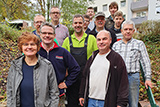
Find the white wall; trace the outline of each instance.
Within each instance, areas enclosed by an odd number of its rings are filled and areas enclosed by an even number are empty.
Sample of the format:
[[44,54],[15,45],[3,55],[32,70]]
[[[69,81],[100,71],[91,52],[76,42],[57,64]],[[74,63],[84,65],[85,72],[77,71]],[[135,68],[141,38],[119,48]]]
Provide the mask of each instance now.
[[149,5],[148,16],[148,20],[160,20],[160,12],[158,15],[156,12],[156,7],[159,6],[160,8],[160,0],[149,0]]

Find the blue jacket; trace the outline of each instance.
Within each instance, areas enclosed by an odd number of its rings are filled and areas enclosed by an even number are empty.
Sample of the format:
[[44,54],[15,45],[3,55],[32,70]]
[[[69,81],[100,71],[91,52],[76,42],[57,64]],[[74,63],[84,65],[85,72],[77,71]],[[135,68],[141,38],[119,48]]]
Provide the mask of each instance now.
[[[52,64],[55,70],[56,75],[58,84],[65,81],[65,82],[67,86],[68,87],[69,87],[75,82],[76,82],[77,79],[80,72],[80,68],[78,64],[72,55],[65,49],[59,46],[54,42],[54,45],[52,49],[47,53],[47,51],[43,48],[42,44],[40,50],[38,53],[43,57],[49,60]],[[60,95],[64,93],[64,90],[60,90]],[[68,75],[66,78],[66,69],[68,71]]]

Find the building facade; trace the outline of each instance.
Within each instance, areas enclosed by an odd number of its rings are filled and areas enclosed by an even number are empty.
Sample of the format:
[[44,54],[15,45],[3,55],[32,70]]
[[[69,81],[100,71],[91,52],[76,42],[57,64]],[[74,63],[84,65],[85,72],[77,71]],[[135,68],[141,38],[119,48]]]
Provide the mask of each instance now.
[[109,4],[114,1],[116,1],[118,3],[119,9],[120,10],[122,11],[126,20],[130,20],[134,21],[137,27],[144,21],[151,20],[159,20],[160,18],[160,0],[88,0],[89,4],[89,6],[91,6],[95,9],[96,13],[97,11],[101,11],[105,13],[106,17],[108,17],[110,15],[109,10]]

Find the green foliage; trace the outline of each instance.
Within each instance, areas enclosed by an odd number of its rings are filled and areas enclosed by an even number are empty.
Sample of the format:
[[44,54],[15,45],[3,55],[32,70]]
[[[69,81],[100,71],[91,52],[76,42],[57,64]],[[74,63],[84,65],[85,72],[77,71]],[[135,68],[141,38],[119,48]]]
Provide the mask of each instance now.
[[0,25],[0,38],[10,39],[13,40],[17,40],[17,37],[20,36],[21,32],[21,31],[16,30],[18,29],[12,29],[14,28],[7,26],[9,25],[1,24]]
[[82,14],[82,15],[86,13],[87,8],[88,4],[87,0],[62,0],[61,7],[61,17],[63,20],[63,22],[62,23],[68,27],[70,34],[74,33],[73,32],[72,23],[72,19],[75,14]]
[[[151,61],[152,74],[152,78],[153,86],[152,90],[154,97],[156,100],[160,100],[160,53],[159,55],[160,51],[160,27],[159,29],[160,25],[160,20],[156,21],[149,21],[143,22],[141,26],[140,27],[139,32],[141,33],[137,33],[133,36],[135,36],[135,38],[140,39],[144,42],[147,48],[148,53]],[[144,86],[144,84],[145,83],[141,82],[140,87],[140,98],[141,100],[147,98],[146,90]],[[141,80],[142,82],[142,77]]]
[[32,12],[36,10],[32,10],[35,8],[31,5],[33,4],[29,1],[31,0],[1,0],[0,5],[0,21],[4,21],[4,18],[8,18],[10,20],[20,19],[24,19],[28,20],[32,17],[30,17],[31,15],[29,14],[34,13]]
[[144,42],[145,41],[160,42],[160,27],[159,29],[160,25],[160,20],[156,21],[153,21],[151,20],[149,21],[150,20],[143,22],[142,25],[141,25],[139,30],[140,34],[139,37],[140,35],[140,40],[141,38]]

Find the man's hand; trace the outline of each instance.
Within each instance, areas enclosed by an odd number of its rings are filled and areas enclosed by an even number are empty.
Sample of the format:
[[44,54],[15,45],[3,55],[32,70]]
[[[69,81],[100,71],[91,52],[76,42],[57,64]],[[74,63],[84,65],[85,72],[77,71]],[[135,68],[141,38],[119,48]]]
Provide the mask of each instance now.
[[83,106],[84,104],[84,98],[79,98],[80,105]]
[[66,86],[65,82],[63,82],[61,83],[57,86],[61,89],[64,89],[68,87]]
[[145,82],[145,86],[147,90],[149,85],[150,88],[152,88],[152,82],[150,80],[146,80]]
[[122,107],[120,106],[116,105],[118,106],[116,107]]

